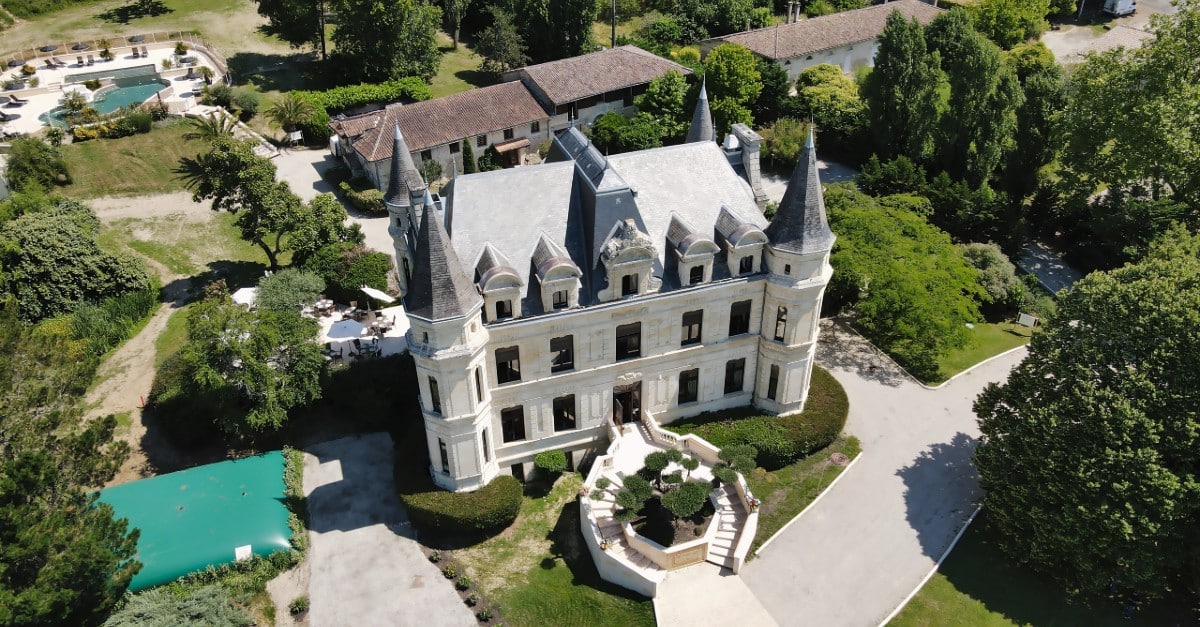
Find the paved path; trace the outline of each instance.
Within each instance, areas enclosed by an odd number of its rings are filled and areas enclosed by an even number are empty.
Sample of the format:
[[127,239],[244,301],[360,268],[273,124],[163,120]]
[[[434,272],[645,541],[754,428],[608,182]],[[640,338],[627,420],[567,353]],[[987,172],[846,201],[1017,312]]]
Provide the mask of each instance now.
[[1044,288],[1055,294],[1062,289],[1071,287],[1075,283],[1083,278],[1083,274],[1070,266],[1053,252],[1038,243],[1031,242],[1024,247],[1018,265],[1021,269],[1036,276]]
[[741,578],[730,570],[705,562],[701,564],[670,572],[660,587],[654,602],[658,627],[734,626],[772,627],[778,624],[760,603]]
[[862,439],[864,456],[824,498],[743,569],[742,578],[779,624],[874,627],[922,580],[972,512],[981,494],[970,459],[979,431],[970,405],[987,382],[1001,381],[1026,354],[1022,349],[976,368],[936,391],[924,389],[895,369],[859,337],[823,323],[818,359],[845,387],[852,402],[846,431]]
[[309,623],[312,627],[344,626],[362,627],[377,625],[467,626],[478,622],[437,568],[426,559],[412,535],[407,516],[396,495],[392,478],[393,464],[393,445],[388,434],[371,434],[344,438],[311,446],[305,457],[304,484],[310,514],[309,591],[310,602]]

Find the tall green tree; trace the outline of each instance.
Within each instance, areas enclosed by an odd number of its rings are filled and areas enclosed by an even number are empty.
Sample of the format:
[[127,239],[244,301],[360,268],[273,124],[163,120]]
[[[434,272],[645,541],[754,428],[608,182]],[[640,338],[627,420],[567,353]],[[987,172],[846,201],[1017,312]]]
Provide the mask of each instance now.
[[60,182],[65,183],[70,181],[68,170],[59,150],[36,137],[20,137],[13,140],[7,157],[6,176],[9,183],[14,190],[21,190],[31,186],[37,186],[47,191]]
[[1063,73],[1050,51],[1040,41],[1030,44],[1020,44],[1011,50],[1006,60],[1016,71],[1024,97],[1022,103],[1016,110],[1016,128],[1014,139],[1006,156],[1001,185],[1013,200],[1018,202],[1033,193],[1038,183],[1039,170],[1056,159],[1062,143],[1060,134],[1056,132],[1059,113],[1067,106]]
[[681,141],[685,136],[690,125],[691,113],[685,105],[689,89],[686,78],[678,71],[670,70],[665,74],[651,81],[644,93],[634,100],[639,113],[643,113],[653,118],[663,133],[663,138],[668,141]]
[[301,211],[301,201],[291,190],[286,182],[275,182],[276,168],[270,159],[254,154],[254,141],[222,137],[212,142],[212,150],[193,159],[185,158],[178,171],[184,176],[195,201],[211,200],[214,211],[226,210],[234,214],[243,239],[260,247],[266,255],[273,270],[279,267],[278,256],[283,251],[284,236],[295,227]]
[[947,172],[952,178],[965,180],[972,186],[978,186],[988,179],[998,167],[1016,129],[1016,109],[1024,99],[1019,82],[1011,66],[1003,63],[999,48],[976,31],[971,25],[971,18],[965,9],[955,8],[936,17],[925,30],[929,49],[937,54],[949,86],[949,111],[940,117],[939,126],[935,135],[934,161],[936,168]]
[[610,111],[598,117],[592,127],[592,137],[597,147],[606,153],[618,153],[657,147],[662,145],[663,130],[650,115],[640,112],[631,119],[616,111]]
[[760,126],[774,121],[782,116],[789,114],[792,107],[792,99],[789,94],[793,86],[784,68],[770,60],[758,58],[758,67],[762,89],[759,95],[750,107],[754,119]]
[[595,0],[547,0],[548,36],[552,56],[556,59],[573,57],[592,51],[594,44],[592,40],[592,26],[595,16]]
[[705,79],[710,100],[714,102],[727,99],[746,109],[755,102],[762,93],[763,86],[758,60],[751,51],[739,45],[727,43],[715,47],[704,60]]
[[478,168],[471,142],[467,139],[463,139],[461,144],[462,148],[461,152],[462,156],[462,168],[464,174],[470,174],[478,172]]
[[832,303],[852,304],[859,315],[856,323],[868,337],[916,376],[929,381],[938,376],[937,358],[951,348],[962,346],[966,342],[965,324],[979,319],[978,302],[986,296],[978,282],[978,274],[944,232],[929,224],[923,216],[909,208],[913,205],[904,197],[888,197],[878,201],[844,185],[830,185],[825,196],[831,229],[839,236],[830,260],[835,275],[829,289]]
[[436,74],[440,58],[440,51],[436,39],[436,33],[441,22],[441,10],[421,0],[398,0],[387,4],[370,0],[331,0],[331,5],[343,26],[334,31],[335,56],[342,58],[340,65],[350,79],[365,82],[379,82],[411,76],[419,76],[427,80]]
[[922,164],[932,150],[934,133],[945,104],[941,92],[945,80],[940,68],[940,57],[927,49],[922,27],[916,20],[907,20],[896,10],[887,17],[886,25],[880,36],[875,66],[864,82],[862,92],[869,109],[870,130],[874,151],[885,162],[902,155]]
[[301,265],[318,250],[330,244],[339,243],[361,244],[365,237],[360,226],[348,221],[348,215],[343,205],[330,193],[318,195],[300,207],[288,229],[288,240],[286,248],[292,252],[292,265]]
[[295,93],[287,93],[264,112],[264,116],[274,125],[289,133],[297,130],[312,119],[317,111],[310,100]]
[[859,92],[859,86],[838,67],[830,64],[820,64],[803,70],[796,81],[796,114],[802,118],[810,118],[822,134],[822,153],[833,154],[849,162],[858,163],[864,158],[863,149],[867,124],[867,107]]
[[479,70],[492,75],[498,81],[500,73],[526,65],[529,61],[525,44],[514,23],[512,15],[502,8],[493,5],[486,8],[491,18],[490,24],[481,31],[476,38],[475,52],[483,58]]
[[58,320],[33,327],[19,320],[15,301],[9,300],[0,306],[0,441],[0,625],[99,625],[114,607],[141,566],[134,558],[138,534],[122,519],[114,519],[111,507],[95,502],[95,488],[110,480],[128,454],[128,445],[112,441],[117,422],[112,415],[82,423],[78,406],[100,359],[81,342],[51,328]]
[[458,49],[461,25],[471,4],[471,0],[444,0],[444,16],[446,24],[446,30],[451,34],[454,50]]
[[325,34],[326,12],[326,0],[257,0],[259,14],[268,19],[269,31],[295,48],[310,45],[320,50],[323,60],[326,56]]
[[1091,273],[1062,298],[1058,313],[1031,342],[1029,354],[1003,385],[991,384],[974,403],[983,435],[975,454],[990,520],[1000,534],[1000,546],[1017,561],[1031,566],[1068,588],[1096,598],[1115,581],[1124,595],[1154,599],[1174,590],[1198,591],[1200,520],[1200,408],[1194,393],[1200,386],[1200,371],[1194,366],[1200,353],[1200,240],[1178,227],[1152,247],[1146,259],[1114,271]]
[[1008,49],[1020,43],[1035,39],[1049,26],[1045,19],[1050,12],[1050,0],[981,0],[971,5],[972,22],[979,31],[1004,49]]

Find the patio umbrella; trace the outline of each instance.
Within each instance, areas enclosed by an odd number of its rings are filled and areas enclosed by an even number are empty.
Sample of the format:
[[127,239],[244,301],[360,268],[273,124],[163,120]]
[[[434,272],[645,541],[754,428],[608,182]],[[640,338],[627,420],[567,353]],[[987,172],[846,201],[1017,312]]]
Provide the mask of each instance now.
[[22,60],[12,59],[7,62],[8,67],[13,68],[22,66],[24,63]]
[[55,44],[50,44],[43,46],[39,49],[43,52],[52,52],[58,50],[59,46]]
[[370,297],[385,303],[390,303],[395,301],[395,298],[382,291],[375,288],[363,285],[365,286],[360,287],[360,291],[361,291]]
[[232,295],[232,300],[237,304],[248,306],[252,306],[256,302],[258,290],[256,287],[246,287],[236,290]]
[[0,105],[4,105],[8,104],[11,100],[9,97],[0,95]]
[[365,328],[362,324],[354,320],[342,320],[332,325],[326,337],[332,340],[339,340],[352,339],[361,337]]
[[71,49],[76,51],[80,51],[89,49],[89,46],[86,44],[81,42],[73,45]]
[[145,37],[141,35],[135,35],[128,38],[128,41],[132,43],[139,43],[144,41]]

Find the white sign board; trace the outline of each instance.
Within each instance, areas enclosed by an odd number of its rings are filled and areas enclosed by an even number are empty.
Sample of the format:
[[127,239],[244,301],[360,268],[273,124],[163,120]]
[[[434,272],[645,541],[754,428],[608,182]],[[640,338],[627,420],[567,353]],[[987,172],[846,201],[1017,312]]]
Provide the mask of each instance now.
[[1018,324],[1028,327],[1032,328],[1036,325],[1038,321],[1037,317],[1030,314],[1023,313],[1019,313],[1018,320]]
[[245,545],[243,546],[235,547],[235,561],[243,561],[251,559],[253,555],[252,552],[252,545]]

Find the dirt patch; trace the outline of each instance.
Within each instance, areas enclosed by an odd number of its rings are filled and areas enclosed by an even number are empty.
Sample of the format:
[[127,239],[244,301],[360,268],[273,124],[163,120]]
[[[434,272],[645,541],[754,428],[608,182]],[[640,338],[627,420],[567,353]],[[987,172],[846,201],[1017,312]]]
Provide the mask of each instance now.
[[310,575],[309,561],[307,556],[299,565],[283,573],[267,583],[267,591],[275,607],[275,626],[282,627],[309,625],[307,611],[295,616],[290,613],[290,604],[299,597],[308,595],[308,590]]

